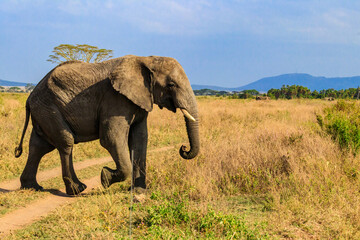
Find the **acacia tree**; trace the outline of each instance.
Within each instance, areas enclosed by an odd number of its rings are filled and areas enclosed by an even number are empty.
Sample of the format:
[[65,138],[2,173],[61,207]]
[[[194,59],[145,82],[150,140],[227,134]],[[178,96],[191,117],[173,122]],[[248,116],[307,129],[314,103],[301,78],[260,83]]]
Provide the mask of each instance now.
[[95,63],[103,61],[112,58],[113,50],[103,49],[99,49],[98,47],[85,44],[78,44],[74,45],[68,44],[61,44],[55,48],[54,46],[53,54],[49,55],[49,59],[47,61],[58,64],[66,61],[73,60],[80,60],[86,62],[91,62],[91,61]]

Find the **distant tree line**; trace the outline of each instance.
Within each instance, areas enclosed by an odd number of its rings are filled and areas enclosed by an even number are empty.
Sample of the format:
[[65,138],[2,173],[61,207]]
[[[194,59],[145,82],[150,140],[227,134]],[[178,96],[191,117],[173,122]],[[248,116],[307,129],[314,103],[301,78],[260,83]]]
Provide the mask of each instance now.
[[306,87],[301,86],[297,85],[283,85],[280,89],[276,89],[272,88],[266,93],[261,94],[255,89],[239,91],[219,91],[208,89],[194,90],[195,95],[221,96],[236,99],[248,99],[255,98],[258,96],[267,96],[272,99],[294,99],[298,98],[319,99],[326,99],[324,98],[333,99],[358,99],[360,88],[353,88],[338,90],[332,89],[326,89],[319,91],[316,90],[312,91]]
[[317,90],[311,91],[306,87],[295,85],[284,85],[279,89],[270,89],[267,93],[268,96],[274,99],[292,99],[297,98],[320,99],[326,98],[341,99],[355,99],[359,98],[359,88],[352,88],[346,89],[336,90],[332,88],[330,89],[326,89],[318,91]]
[[199,90],[194,90],[195,95],[198,96],[215,96],[219,97],[222,96],[224,97],[245,99],[250,98],[254,98],[260,94],[257,90],[253,89],[249,90],[237,91],[220,91],[208,89],[203,89]]
[[0,86],[0,92],[11,92],[20,93],[31,92],[35,87],[35,85],[30,83],[31,84],[28,84],[24,87],[19,87],[15,86],[9,87]]

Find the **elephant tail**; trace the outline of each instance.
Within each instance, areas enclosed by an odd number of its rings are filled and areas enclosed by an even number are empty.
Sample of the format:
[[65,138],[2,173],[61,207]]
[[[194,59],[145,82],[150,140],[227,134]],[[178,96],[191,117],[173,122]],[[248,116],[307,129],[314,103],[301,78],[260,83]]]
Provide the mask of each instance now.
[[25,123],[22,134],[20,142],[18,146],[18,147],[15,148],[15,157],[17,158],[21,156],[22,152],[22,145],[23,141],[26,131],[26,130],[28,126],[30,115],[30,108],[28,102],[26,102],[26,118]]

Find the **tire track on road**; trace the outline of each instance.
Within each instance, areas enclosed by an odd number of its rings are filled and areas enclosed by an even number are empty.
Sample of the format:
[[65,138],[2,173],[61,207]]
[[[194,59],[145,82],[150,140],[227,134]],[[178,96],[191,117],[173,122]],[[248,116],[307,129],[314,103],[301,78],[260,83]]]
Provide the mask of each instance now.
[[[64,189],[61,191],[52,191],[53,194],[43,199],[38,200],[25,207],[18,209],[7,214],[0,218],[0,237],[22,228],[40,219],[59,207],[74,202],[80,198],[76,196],[69,196],[64,193]],[[87,160],[77,164],[77,170],[92,166],[103,162],[103,164],[112,160],[109,156],[104,158]],[[94,189],[101,186],[100,177],[98,176],[85,180],[82,181],[87,185],[87,188],[80,196],[88,193]],[[61,168],[59,167],[47,171],[39,172],[40,177],[37,179],[43,181],[61,175]],[[20,186],[18,179],[0,184],[0,188],[8,188],[15,189]],[[163,147],[151,150],[148,153],[165,151],[175,148],[173,147]]]

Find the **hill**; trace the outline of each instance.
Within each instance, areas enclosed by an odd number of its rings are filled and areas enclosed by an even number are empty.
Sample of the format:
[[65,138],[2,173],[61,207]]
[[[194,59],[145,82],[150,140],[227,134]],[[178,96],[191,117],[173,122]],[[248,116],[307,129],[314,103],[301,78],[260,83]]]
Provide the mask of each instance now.
[[313,91],[313,90],[317,90],[330,89],[332,88],[336,90],[352,88],[357,88],[360,84],[360,76],[350,77],[337,77],[331,78],[321,77],[317,77],[307,74],[286,74],[272,77],[263,78],[257,81],[241,87],[235,89],[241,90],[250,89],[255,89],[259,91],[267,91],[272,88],[278,89],[282,87],[282,85],[300,85],[308,88]]
[[[216,86],[202,86],[205,88],[215,90],[238,91],[244,90],[255,89],[261,92],[266,92],[272,88],[278,89],[285,85],[300,85],[309,88],[311,91],[316,90],[330,89],[332,88],[336,90],[352,88],[357,88],[360,84],[360,76],[348,77],[333,77],[335,78],[318,77],[307,74],[292,73],[294,74],[285,74],[277,76],[263,78],[254,82],[240,87],[232,88],[224,88]],[[201,89],[202,85],[193,85],[197,87],[193,90]]]
[[26,86],[27,84],[28,83],[16,82],[15,82],[3,80],[0,79],[0,86]]

